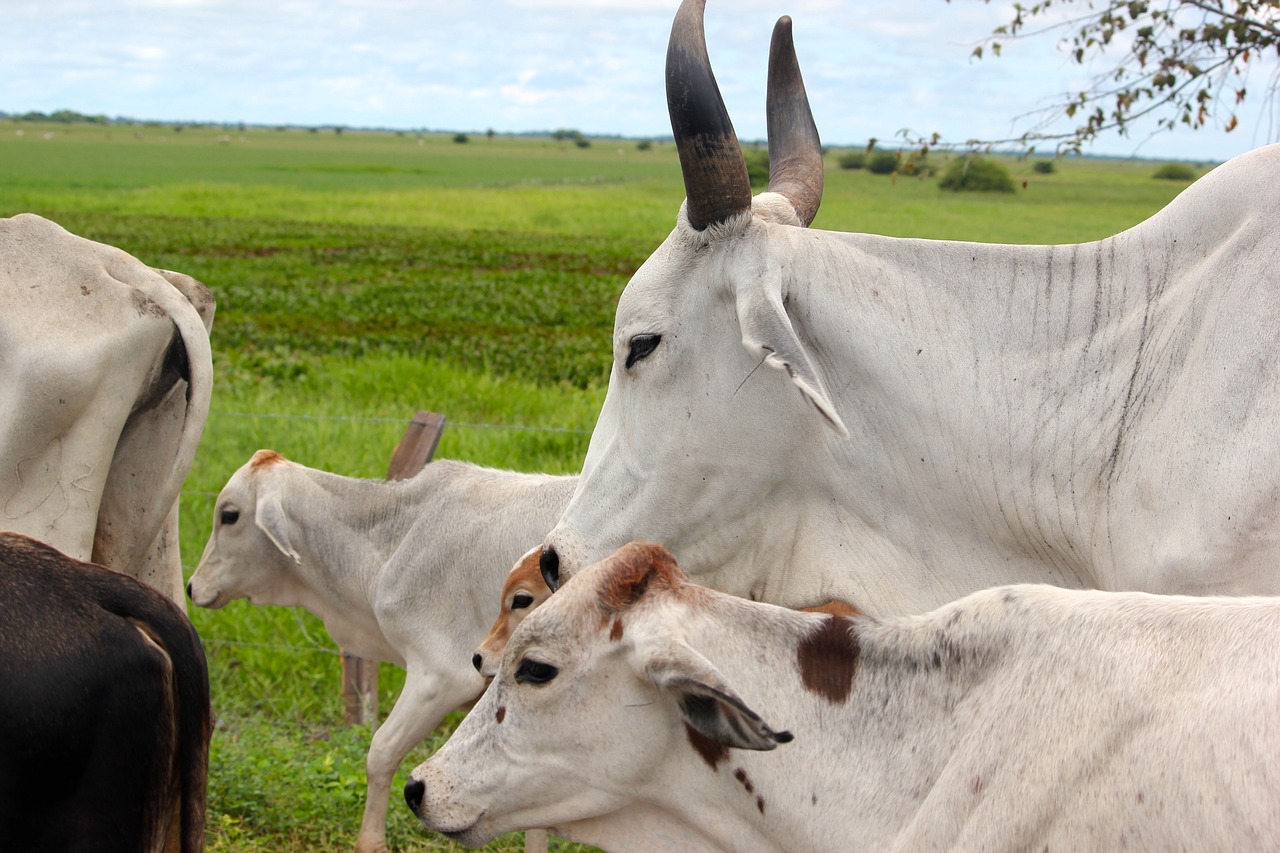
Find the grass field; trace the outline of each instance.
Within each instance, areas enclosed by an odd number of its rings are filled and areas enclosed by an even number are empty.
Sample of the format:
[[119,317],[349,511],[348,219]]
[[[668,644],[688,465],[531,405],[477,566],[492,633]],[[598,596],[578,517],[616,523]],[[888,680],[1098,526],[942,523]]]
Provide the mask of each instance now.
[[[230,474],[259,447],[271,447],[302,463],[349,475],[381,477],[408,418],[419,407],[444,413],[450,421],[437,455],[516,469],[573,472],[579,465],[608,380],[613,309],[627,278],[670,231],[683,192],[673,146],[607,139],[584,149],[543,139],[474,137],[462,145],[443,135],[153,126],[38,125],[0,122],[0,217],[27,211],[43,214],[78,234],[122,247],[151,265],[181,270],[209,284],[219,299],[213,337],[216,381],[212,416],[182,499],[182,549],[188,569],[194,568],[210,528],[213,498]],[[315,851],[347,848],[353,843],[363,801],[363,761],[370,731],[342,726],[337,657],[319,622],[304,613],[237,602],[220,611],[191,613],[208,651],[219,723],[212,754],[209,841],[211,851]],[[818,227],[945,239],[1057,243],[1096,239],[1132,226],[1168,202],[1184,185],[1151,179],[1154,163],[1076,159],[1060,162],[1055,174],[1037,174],[1028,160],[1007,162],[1022,190],[1012,195],[944,194],[933,181],[838,170],[832,156]],[[429,835],[393,800],[389,839],[396,850],[453,850],[446,840]],[[403,683],[400,671],[384,664],[380,674],[383,715]],[[440,743],[457,715],[403,764],[406,772]],[[491,849],[518,849],[518,837],[505,837]]]

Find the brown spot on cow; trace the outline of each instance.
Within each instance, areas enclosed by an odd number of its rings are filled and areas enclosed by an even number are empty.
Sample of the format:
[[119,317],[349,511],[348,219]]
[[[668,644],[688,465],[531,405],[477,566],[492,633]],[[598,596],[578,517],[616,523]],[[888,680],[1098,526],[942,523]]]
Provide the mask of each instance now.
[[610,633],[610,641],[617,642],[622,639],[624,631],[623,623],[621,619],[614,619]]
[[497,724],[502,724],[505,718],[506,712],[505,706],[501,706],[497,709],[496,716],[496,720]]
[[797,649],[797,662],[804,687],[834,704],[843,704],[849,697],[859,664],[860,648],[853,624],[850,620],[829,614],[819,626],[801,641]]
[[686,722],[685,727],[689,741],[705,762],[714,770],[718,770],[718,764],[728,756],[728,747],[724,744],[711,739]]
[[257,451],[253,456],[248,464],[248,470],[255,471],[288,461],[281,454],[273,450],[265,449]]
[[674,589],[684,584],[686,579],[672,555],[662,546],[651,543],[634,542],[624,546],[607,559],[609,563],[608,571],[599,587],[598,604],[607,615],[615,616],[624,612],[642,598],[650,588]]
[[735,771],[734,776],[749,794],[754,792],[754,787],[744,769],[739,768]]
[[151,316],[157,318],[167,318],[168,315],[164,308],[148,296],[138,291],[131,292],[131,300],[135,309],[139,316]]
[[763,815],[765,811],[765,806],[764,801],[762,796],[757,796],[756,800],[756,804],[759,811]]

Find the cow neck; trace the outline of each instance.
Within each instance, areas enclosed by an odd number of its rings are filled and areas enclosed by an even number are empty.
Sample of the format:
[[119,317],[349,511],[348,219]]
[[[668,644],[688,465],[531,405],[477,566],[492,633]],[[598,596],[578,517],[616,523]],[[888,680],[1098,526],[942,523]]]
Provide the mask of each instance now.
[[[701,827],[716,849],[841,851],[853,837],[866,849],[888,849],[919,808],[917,796],[938,782],[957,746],[951,716],[995,662],[997,645],[981,625],[947,626],[942,618],[874,620],[803,614],[730,602],[705,619],[695,611],[681,615],[681,628],[690,645],[711,661],[750,706],[770,725],[791,731],[796,738],[768,752],[728,749],[714,767],[692,749],[679,752],[680,769],[654,774],[665,781],[658,800],[684,824]],[[802,649],[833,627],[853,630],[857,652],[847,695],[824,691],[805,678]],[[938,623],[934,631],[917,623],[931,620]]]

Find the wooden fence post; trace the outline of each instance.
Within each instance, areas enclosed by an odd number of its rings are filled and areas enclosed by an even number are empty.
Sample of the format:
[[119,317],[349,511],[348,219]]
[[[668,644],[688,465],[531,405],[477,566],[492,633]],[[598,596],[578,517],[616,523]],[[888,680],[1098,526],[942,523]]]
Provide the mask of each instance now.
[[[388,481],[412,478],[430,461],[438,445],[445,423],[444,415],[425,411],[417,411],[392,455],[387,476]],[[378,662],[360,658],[343,650],[342,655],[342,689],[346,723],[351,724],[378,724]]]

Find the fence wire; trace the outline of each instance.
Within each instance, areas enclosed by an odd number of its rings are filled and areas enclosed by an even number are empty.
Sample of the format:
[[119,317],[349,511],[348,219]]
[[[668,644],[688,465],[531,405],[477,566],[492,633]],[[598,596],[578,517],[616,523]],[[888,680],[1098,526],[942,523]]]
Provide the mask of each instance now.
[[[321,420],[375,423],[398,423],[406,425],[423,423],[410,418],[405,418],[292,414],[225,412],[210,412],[208,417],[227,417],[316,421]],[[446,420],[447,427],[475,429],[483,429],[540,432],[567,434],[590,435],[592,430],[571,428],[502,424],[470,423]]]

